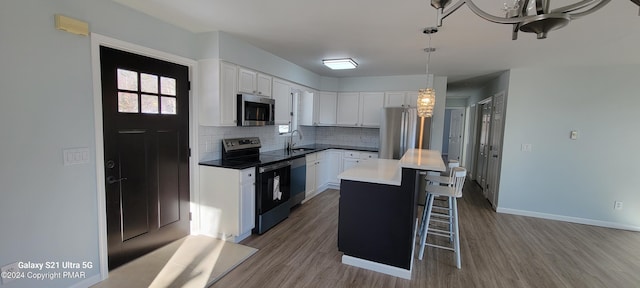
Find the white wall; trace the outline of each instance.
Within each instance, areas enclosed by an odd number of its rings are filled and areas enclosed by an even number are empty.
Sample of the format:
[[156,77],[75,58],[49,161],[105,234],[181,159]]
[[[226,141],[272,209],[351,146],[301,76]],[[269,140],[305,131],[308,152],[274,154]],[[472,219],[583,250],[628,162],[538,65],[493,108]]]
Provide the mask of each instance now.
[[[640,153],[636,152],[640,138],[637,127],[640,98],[638,86],[639,65],[622,66],[554,68],[550,69],[513,69],[510,74],[500,191],[498,206],[499,211],[532,215],[600,225],[640,230],[640,196],[636,179],[640,173]],[[613,211],[614,201],[624,201],[624,210]],[[520,152],[523,143],[534,145],[531,153]],[[578,130],[578,140],[569,140],[570,130]]]
[[[96,182],[93,97],[90,45],[90,38],[71,34],[54,29],[54,14],[59,13],[90,22],[90,29],[94,32],[186,57],[192,56],[192,34],[109,1],[97,0],[21,0],[17,1],[0,1],[0,128],[2,135],[0,142],[0,220],[0,266],[19,261],[57,261],[92,262],[94,268],[83,270],[89,279],[99,276],[98,239],[98,220]],[[90,151],[90,163],[63,167],[62,149],[86,146]],[[1,287],[69,287],[85,279],[48,281],[17,280]]]

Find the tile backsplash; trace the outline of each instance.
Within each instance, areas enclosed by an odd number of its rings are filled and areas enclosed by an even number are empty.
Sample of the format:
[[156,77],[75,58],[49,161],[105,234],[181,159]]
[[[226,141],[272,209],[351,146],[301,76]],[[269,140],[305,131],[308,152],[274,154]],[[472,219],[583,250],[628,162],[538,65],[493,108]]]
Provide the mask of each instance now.
[[316,127],[316,143],[321,144],[325,144],[344,145],[362,147],[371,147],[375,148],[379,147],[379,129],[374,128],[342,127]]
[[[289,137],[279,135],[277,126],[247,127],[221,127],[199,126],[199,161],[206,161],[221,158],[222,146],[221,140],[228,138],[255,137],[259,137],[261,141],[261,152],[285,148],[285,144]],[[311,127],[299,126],[299,130],[304,137],[301,141],[296,133],[293,142],[299,145],[309,145],[315,143],[315,127]]]
[[[199,161],[206,161],[220,158],[222,149],[221,140],[227,138],[254,137],[259,137],[262,145],[261,152],[280,149],[284,149],[288,136],[278,135],[277,126],[249,127],[221,127],[199,126]],[[298,136],[294,134],[294,141],[297,145],[326,144],[345,145],[363,147],[379,147],[379,129],[363,128],[299,126],[298,130],[302,133],[303,139],[299,140]]]

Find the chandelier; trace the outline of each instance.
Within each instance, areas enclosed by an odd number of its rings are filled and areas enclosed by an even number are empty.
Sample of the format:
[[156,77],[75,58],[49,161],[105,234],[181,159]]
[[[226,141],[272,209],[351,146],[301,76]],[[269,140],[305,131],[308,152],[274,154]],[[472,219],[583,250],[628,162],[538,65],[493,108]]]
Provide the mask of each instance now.
[[432,117],[435,104],[435,91],[433,88],[433,75],[429,74],[429,67],[431,51],[432,53],[436,49],[431,47],[431,34],[435,33],[439,30],[435,27],[428,27],[423,30],[423,34],[424,33],[429,35],[429,46],[424,49],[427,54],[426,74],[427,78],[427,87],[424,89],[419,89],[418,93],[419,91],[417,102],[417,113],[419,117]]
[[[512,40],[517,40],[518,31],[537,34],[537,39],[545,39],[549,31],[555,30],[566,26],[570,21],[592,13],[607,5],[612,0],[575,0],[578,2],[568,5],[555,8],[551,7],[551,0],[513,0],[511,4],[505,3],[504,8],[506,15],[503,17],[495,16],[482,10],[470,0],[459,0],[454,4],[449,7],[446,7],[452,0],[431,0],[431,5],[438,11],[437,18],[438,27],[442,26],[442,20],[450,15],[463,5],[466,4],[471,11],[485,20],[501,24],[513,24]],[[640,0],[630,0],[635,4],[640,6]]]

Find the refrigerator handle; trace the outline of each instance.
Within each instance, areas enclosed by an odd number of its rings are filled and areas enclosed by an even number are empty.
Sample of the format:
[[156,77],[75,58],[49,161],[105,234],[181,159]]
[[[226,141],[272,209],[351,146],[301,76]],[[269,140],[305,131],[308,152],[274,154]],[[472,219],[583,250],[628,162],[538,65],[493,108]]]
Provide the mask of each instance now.
[[406,120],[406,113],[404,110],[401,114],[400,137],[400,152],[398,156],[401,158],[405,152],[407,128],[406,125],[407,125]]

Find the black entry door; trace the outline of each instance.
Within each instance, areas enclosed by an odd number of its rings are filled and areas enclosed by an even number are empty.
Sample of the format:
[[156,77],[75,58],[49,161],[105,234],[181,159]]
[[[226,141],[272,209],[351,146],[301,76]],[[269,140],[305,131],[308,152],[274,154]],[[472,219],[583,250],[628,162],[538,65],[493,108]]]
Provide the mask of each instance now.
[[109,268],[112,269],[172,241],[189,235],[189,164],[188,130],[189,96],[188,67],[101,46],[100,51],[103,111],[105,174]]

